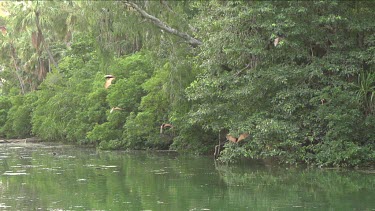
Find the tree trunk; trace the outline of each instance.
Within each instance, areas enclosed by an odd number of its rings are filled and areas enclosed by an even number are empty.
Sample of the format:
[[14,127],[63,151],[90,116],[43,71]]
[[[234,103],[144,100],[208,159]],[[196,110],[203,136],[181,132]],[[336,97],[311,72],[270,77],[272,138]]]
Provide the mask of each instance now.
[[13,60],[13,64],[15,68],[15,73],[19,82],[21,88],[21,92],[24,96],[25,93],[23,80],[22,79],[18,73],[19,69],[19,66],[17,64],[17,58],[16,54],[15,49],[12,43],[10,44],[11,52],[11,56]]
[[[38,37],[40,34],[40,38],[41,42],[45,45],[42,45],[46,48],[45,49],[47,52],[50,59],[51,60],[58,71],[59,73],[60,71],[57,63],[53,57],[53,56],[49,48],[49,46],[47,42],[45,41],[40,24],[39,17],[39,11],[35,11],[35,21],[38,32]],[[36,50],[39,51],[39,49]]]

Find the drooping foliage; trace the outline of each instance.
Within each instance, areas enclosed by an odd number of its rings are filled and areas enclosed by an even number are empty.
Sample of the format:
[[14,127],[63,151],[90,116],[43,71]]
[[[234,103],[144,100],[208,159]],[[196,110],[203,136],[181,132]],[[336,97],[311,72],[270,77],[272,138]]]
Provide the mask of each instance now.
[[[212,0],[208,1],[74,1],[2,2],[0,23],[2,27],[0,63],[0,137],[19,138],[34,136],[50,141],[69,141],[75,143],[95,145],[102,149],[170,149],[198,153],[213,153],[216,144],[224,143],[227,132],[236,138],[243,133],[250,133],[249,137],[238,143],[226,142],[219,159],[226,162],[231,162],[243,157],[256,158],[272,158],[285,163],[305,163],[324,166],[355,166],[373,163],[375,159],[375,47],[374,1],[224,1]],[[110,74],[115,77],[108,89],[104,88],[105,76]],[[173,127],[161,129],[162,123],[170,123]]]

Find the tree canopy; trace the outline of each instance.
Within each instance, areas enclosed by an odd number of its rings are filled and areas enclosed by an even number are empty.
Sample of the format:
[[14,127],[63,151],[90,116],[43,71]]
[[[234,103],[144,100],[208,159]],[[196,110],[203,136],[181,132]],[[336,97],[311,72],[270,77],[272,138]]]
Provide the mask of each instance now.
[[[0,2],[1,51],[0,56],[0,137],[19,138],[34,136],[46,141],[63,141],[97,146],[102,149],[168,149],[201,154],[213,154],[216,145],[226,143],[218,158],[225,162],[232,162],[242,158],[273,159],[283,163],[302,163],[321,166],[360,166],[373,164],[375,160],[375,26],[375,1],[224,1],[220,0],[200,1],[6,1]],[[238,143],[225,140],[227,133],[236,138],[243,134],[250,135]],[[112,85],[105,89],[105,75],[113,75]],[[174,126],[160,129],[166,123]]]

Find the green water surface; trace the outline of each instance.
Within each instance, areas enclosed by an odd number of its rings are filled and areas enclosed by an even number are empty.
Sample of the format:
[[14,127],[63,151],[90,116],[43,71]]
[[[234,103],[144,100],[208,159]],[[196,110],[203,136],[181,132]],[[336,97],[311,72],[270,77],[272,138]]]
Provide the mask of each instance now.
[[192,156],[183,156],[175,153],[139,152],[106,152],[72,146],[64,146],[41,144],[0,144],[0,210],[156,210],[300,210],[375,210],[375,174],[371,172],[331,169],[312,169],[280,166],[257,162],[247,162],[240,165],[220,165],[215,163],[212,157]]

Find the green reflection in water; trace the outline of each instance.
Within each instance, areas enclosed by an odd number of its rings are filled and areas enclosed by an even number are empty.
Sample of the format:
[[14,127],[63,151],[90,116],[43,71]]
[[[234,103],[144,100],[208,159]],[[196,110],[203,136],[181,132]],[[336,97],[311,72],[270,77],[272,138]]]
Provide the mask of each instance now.
[[78,148],[70,146],[36,145],[14,145],[0,145],[0,210],[58,210],[211,210],[292,210],[296,209],[313,210],[375,210],[375,203],[373,199],[375,195],[375,174],[352,171],[278,167],[258,162],[246,163],[236,166],[216,165],[211,157],[181,156],[171,153],[135,152],[107,152]]

